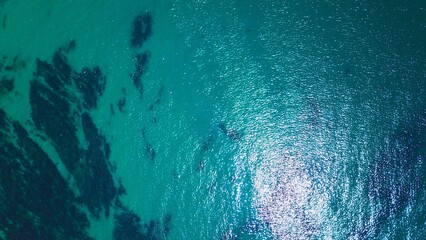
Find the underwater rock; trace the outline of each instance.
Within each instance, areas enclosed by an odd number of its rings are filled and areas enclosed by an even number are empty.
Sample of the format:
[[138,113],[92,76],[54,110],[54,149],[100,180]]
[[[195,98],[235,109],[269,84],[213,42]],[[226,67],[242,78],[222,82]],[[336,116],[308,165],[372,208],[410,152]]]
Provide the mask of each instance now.
[[135,69],[134,73],[130,75],[131,78],[135,87],[139,92],[142,97],[143,93],[143,89],[144,90],[142,81],[141,76],[145,73],[149,59],[151,55],[149,51],[145,51],[145,52],[137,54],[135,58],[134,57],[135,63]]
[[20,123],[10,120],[4,111],[0,109],[0,216],[0,228],[3,236],[7,239],[91,239],[87,234],[89,222],[85,214],[80,210],[80,206],[76,205],[76,199],[73,193],[46,152],[35,142],[29,137],[28,133]]
[[160,104],[161,102],[162,97],[164,92],[164,85],[162,85],[159,90],[157,94],[157,96],[153,103],[150,104],[148,108],[149,111],[154,111],[155,106]]
[[66,53],[68,53],[72,51],[76,48],[76,42],[75,40],[71,40],[68,44],[68,45],[64,47],[63,51]]
[[149,111],[153,111],[154,109],[154,105],[152,104],[150,104],[148,108]]
[[146,138],[146,131],[144,127],[141,131],[142,140],[144,141],[145,145],[145,156],[152,161],[154,161],[156,156],[156,152],[155,150]]
[[14,80],[13,78],[9,78],[5,76],[3,76],[1,81],[0,82],[0,95],[7,93],[13,90],[14,86]]
[[84,100],[82,105],[87,109],[97,108],[97,100],[99,96],[102,96],[105,89],[106,79],[105,75],[103,75],[99,67],[97,66],[91,69],[87,67],[83,69],[81,73],[77,74],[73,79],[77,88],[83,95]]
[[171,230],[172,219],[172,215],[170,214],[166,214],[163,218],[163,233],[165,236],[166,237],[170,234]]
[[126,92],[126,88],[122,88],[121,93],[122,97],[119,100],[117,106],[118,104],[118,108],[120,112],[123,112],[124,110],[124,108],[126,104],[126,96],[125,98]]
[[121,179],[119,181],[119,185],[117,189],[117,194],[120,196],[127,195],[127,191],[126,190],[122,184]]
[[95,216],[99,216],[101,211],[104,210],[107,217],[108,217],[111,204],[116,195],[116,188],[114,187],[112,175],[108,166],[108,161],[110,153],[110,147],[106,140],[105,136],[99,134],[98,130],[90,116],[87,112],[82,114],[82,120],[83,130],[86,140],[89,144],[84,156],[85,164],[89,168],[89,172],[85,176],[85,184],[81,187],[82,197],[89,209]]
[[[97,97],[103,94],[105,83],[105,77],[98,67],[90,68],[85,67],[81,73],[76,73],[70,66],[64,53],[64,49],[69,49],[70,44],[65,48],[61,48],[54,54],[52,63],[36,59],[36,71],[30,85],[30,95],[31,115],[36,129],[45,134],[50,140],[69,173],[73,176],[80,193],[79,201],[85,204],[93,215],[98,218],[101,212],[108,216],[111,203],[115,197],[116,192],[109,166],[110,148],[103,135],[99,133],[89,114],[82,111],[81,106],[88,110],[97,106]],[[84,133],[85,141],[88,145],[87,149],[81,148],[77,133],[77,128],[82,128]],[[84,98],[80,101],[79,94]]]
[[145,153],[146,157],[152,161],[154,161],[156,156],[156,152],[152,146],[150,145],[152,144],[146,143],[145,146]]
[[118,213],[116,213],[114,217],[115,221],[115,226],[113,232],[113,236],[115,240],[139,240],[146,239],[142,231],[141,218],[133,212],[127,209],[123,209]]
[[166,239],[169,234],[171,230],[172,216],[169,214],[163,217],[162,221],[158,220],[152,220],[142,225],[140,217],[138,216],[132,211],[124,207],[123,207],[114,215],[115,221],[115,227],[113,233],[114,239],[119,240],[142,240],[148,239],[155,240]]
[[222,122],[218,124],[218,127],[220,131],[228,136],[228,138],[229,138],[235,141],[240,140],[241,136],[241,134],[232,129],[228,129],[225,124],[225,123]]
[[213,143],[213,136],[211,133],[208,138],[203,142],[202,143],[200,147],[200,151],[202,154],[207,152],[210,151]]
[[52,89],[38,80],[31,81],[30,90],[30,95],[31,115],[36,128],[41,131],[52,140],[52,144],[64,164],[69,172],[74,172],[76,164],[78,163],[82,155],[82,151],[79,147],[79,141],[76,135],[77,128],[75,120],[71,114],[71,107],[68,98],[62,95],[59,95],[60,91],[53,91]]
[[126,99],[125,97],[121,97],[120,100],[119,99],[117,106],[118,104],[118,110],[121,112],[123,112],[124,108],[126,104]]
[[143,43],[151,36],[152,32],[152,18],[151,14],[147,11],[147,12],[141,14],[136,17],[133,22],[132,36],[131,39],[131,47],[135,48],[138,47],[142,47]]
[[18,55],[16,55],[13,59],[12,63],[9,65],[5,67],[5,71],[13,72],[17,72],[25,68],[26,66],[26,61],[20,59]]

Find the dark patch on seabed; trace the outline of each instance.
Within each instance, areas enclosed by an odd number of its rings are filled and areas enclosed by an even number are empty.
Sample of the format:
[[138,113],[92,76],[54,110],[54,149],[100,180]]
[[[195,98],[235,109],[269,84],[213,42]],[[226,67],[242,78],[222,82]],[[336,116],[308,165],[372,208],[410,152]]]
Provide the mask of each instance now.
[[223,133],[229,138],[235,141],[236,141],[240,140],[242,136],[241,133],[233,129],[229,129],[225,124],[225,123],[222,122],[218,124],[218,126],[219,130]]
[[124,110],[124,108],[126,104],[126,89],[124,88],[122,88],[121,97],[119,100],[117,106],[118,104],[118,110],[121,112],[125,111]]
[[156,156],[156,152],[151,143],[147,140],[146,135],[146,129],[142,129],[141,132],[142,139],[145,145],[145,156],[152,162],[154,162]]
[[[134,19],[133,24],[131,36],[131,48],[140,48],[151,35],[152,33],[152,15],[147,11],[140,14]],[[135,87],[142,97],[144,89],[141,77],[146,71],[147,66],[149,59],[151,55],[149,51],[145,51],[142,53],[137,53],[134,58],[135,62],[135,69],[134,73],[130,74],[132,80]]]
[[5,66],[4,70],[7,72],[13,72],[15,73],[20,71],[25,68],[26,68],[26,61],[22,59],[19,55],[16,55],[13,59],[9,64]]
[[[67,61],[63,48],[54,53],[53,64],[37,59],[36,70],[30,86],[30,101],[32,112],[32,118],[37,129],[43,132],[49,138],[68,171],[74,178],[81,193],[80,199],[94,216],[98,217],[103,210],[108,217],[111,202],[115,196],[115,189],[110,171],[108,166],[109,146],[106,142],[104,137],[99,134],[87,111],[97,106],[97,96],[102,96],[105,85],[105,77],[97,66],[93,68],[84,68],[81,73],[73,71]],[[82,128],[88,145],[88,149],[82,149],[76,133],[78,128]]]
[[143,92],[144,90],[142,80],[142,76],[146,71],[147,65],[150,58],[151,54],[149,51],[145,51],[145,52],[137,54],[134,59],[135,61],[135,71],[130,76],[136,89],[137,89],[141,97],[142,95],[143,97]]
[[[65,179],[70,180],[69,176],[62,176],[48,155],[29,135],[25,127],[9,118],[6,112],[0,109],[0,181],[0,238],[3,234],[8,239],[92,239],[86,234],[89,227],[88,217],[81,209],[87,208],[92,217],[99,219],[102,213],[106,218],[110,216],[111,207],[114,211],[115,228],[114,239],[165,239],[170,232],[171,216],[162,221],[152,220],[144,224],[140,223],[140,217],[121,204],[116,204],[126,192],[120,181],[114,181],[113,168],[109,162],[110,146],[105,137],[99,130],[92,118],[91,111],[97,107],[99,97],[103,95],[106,83],[106,77],[98,66],[83,68],[81,72],[75,71],[68,62],[67,54],[77,46],[74,40],[65,46],[58,49],[54,54],[51,62],[36,58],[36,66],[30,86],[30,95],[31,117],[35,127],[35,135],[52,145],[69,174],[75,182],[76,189],[71,189],[69,183]],[[7,89],[13,89],[13,84],[7,79],[0,84]],[[153,159],[156,154],[147,142],[148,155]],[[82,129],[83,135],[79,140],[77,129]],[[117,187],[113,182],[119,182]]]
[[29,137],[28,133],[21,124],[10,119],[4,111],[0,109],[0,216],[0,230],[7,239],[90,239],[87,235],[86,230],[89,225],[88,219],[75,204],[76,198],[66,182],[61,176],[53,162],[40,146]]
[[6,76],[2,76],[2,79],[0,81],[0,96],[6,93],[8,93],[12,91],[14,87],[14,79]]
[[20,57],[21,56],[16,55],[13,59],[11,59],[6,56],[2,56],[0,60],[0,97],[1,97],[10,93],[11,93],[15,86],[15,80],[19,73],[26,68],[27,62]]
[[155,106],[161,105],[160,104],[162,100],[162,97],[164,93],[164,87],[165,89],[164,85],[161,85],[159,90],[158,91],[157,95],[154,101],[154,102],[151,103],[148,108],[149,111],[153,111],[155,110]]
[[165,215],[162,220],[152,220],[142,225],[140,217],[135,214],[135,213],[124,207],[118,207],[121,209],[117,211],[118,214],[114,216],[117,223],[113,233],[115,239],[126,240],[142,240],[146,239],[155,240],[166,239],[170,233],[172,216],[169,214]]
[[147,39],[151,36],[152,32],[152,17],[150,13],[149,12],[145,12],[140,14],[134,19],[133,24],[131,39],[131,47],[142,47],[142,46]]

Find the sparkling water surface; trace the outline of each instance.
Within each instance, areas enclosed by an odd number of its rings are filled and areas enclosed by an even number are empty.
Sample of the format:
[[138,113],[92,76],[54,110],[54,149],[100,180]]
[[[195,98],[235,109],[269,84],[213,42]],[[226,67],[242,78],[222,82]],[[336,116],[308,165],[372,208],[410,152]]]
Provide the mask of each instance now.
[[[4,0],[0,2],[0,109],[0,161],[0,217],[0,239],[22,239],[25,235],[36,239],[212,239],[424,239],[426,235],[426,44],[426,1],[302,1],[252,0],[94,1]],[[45,208],[47,196],[63,196],[58,185],[70,192],[55,202],[67,208]],[[152,29],[136,47],[132,43],[138,19],[142,19],[142,32]],[[41,95],[40,102],[47,98],[46,106],[33,100],[43,90],[35,87],[38,82],[46,85],[51,94]],[[65,150],[69,146],[82,151],[74,166],[66,160],[73,151]],[[57,171],[56,185],[39,177]],[[28,132],[28,137],[21,137],[18,125]],[[89,221],[79,229],[68,224],[84,222]],[[69,101],[69,109],[60,104],[59,98]],[[100,85],[85,88],[94,78]],[[95,77],[96,65],[104,77]],[[35,112],[53,108],[36,117]],[[38,158],[47,160],[48,164],[38,164]],[[142,54],[146,54],[147,62],[141,64]],[[68,76],[71,82],[57,83]],[[64,65],[56,64],[63,57]],[[88,105],[87,98],[96,102]],[[84,217],[73,215],[74,210]]]

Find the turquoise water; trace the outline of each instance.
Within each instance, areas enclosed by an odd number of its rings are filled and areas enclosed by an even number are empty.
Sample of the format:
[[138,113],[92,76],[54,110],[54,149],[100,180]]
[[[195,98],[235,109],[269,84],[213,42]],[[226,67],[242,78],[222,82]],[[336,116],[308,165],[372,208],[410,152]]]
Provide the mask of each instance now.
[[[33,207],[32,202],[22,196],[16,205],[6,200],[19,195],[9,190],[8,173],[18,173],[14,179],[27,179],[31,172],[43,172],[44,166],[35,164],[35,170],[24,164],[38,158],[19,136],[16,125],[7,123],[15,121],[28,131],[29,137],[45,152],[60,174],[55,179],[65,179],[64,186],[76,197],[58,201],[87,217],[89,224],[76,232],[98,239],[423,239],[426,235],[426,162],[426,1],[355,1],[351,3],[331,1],[198,1],[194,0],[156,1],[0,1],[0,45],[1,69],[0,108],[6,113],[0,124],[1,161],[10,163],[1,165],[0,215],[6,216],[0,223],[0,239],[22,239],[17,234],[29,224],[37,231],[27,233],[34,239],[84,239],[66,234],[65,221],[50,222],[43,216],[62,216],[61,212]],[[55,67],[54,53],[62,54],[73,71],[70,78],[75,79],[84,68],[98,66],[106,78],[104,90],[91,95],[98,101],[95,107],[85,107],[78,83],[68,83],[53,93],[70,101],[71,111],[61,106],[47,113],[60,117],[59,123],[75,117],[75,138],[70,138],[62,128],[74,129],[58,123],[49,133],[50,117],[34,117],[34,112],[45,107],[30,100],[35,81],[48,84],[49,74],[60,77],[64,69],[37,75],[37,58]],[[66,159],[71,154],[60,141],[91,153],[90,146],[99,145],[102,153],[98,165],[85,155],[74,170]],[[138,46],[132,46],[131,41],[137,16],[152,16],[152,33]],[[26,197],[39,199],[49,181],[38,185],[37,177],[14,186]],[[148,52],[149,57],[138,86],[134,83],[136,56]],[[90,137],[84,124],[85,112],[90,115],[100,136]],[[96,204],[96,196],[109,188],[97,185],[115,188],[114,195],[101,194],[106,205]],[[9,143],[20,148],[25,157],[14,158]],[[122,216],[138,216],[140,220],[125,221]],[[21,170],[11,167],[15,161],[23,164]],[[75,40],[75,49],[67,51],[67,45]],[[54,234],[52,238],[43,235],[42,228]],[[67,215],[67,221],[78,222],[79,218]],[[103,142],[103,138],[111,146],[109,155]],[[13,79],[13,89],[7,87],[7,79]],[[60,102],[44,95],[54,105]],[[122,185],[126,193],[119,193]],[[124,229],[121,236],[116,229]],[[19,209],[15,215],[10,209]]]

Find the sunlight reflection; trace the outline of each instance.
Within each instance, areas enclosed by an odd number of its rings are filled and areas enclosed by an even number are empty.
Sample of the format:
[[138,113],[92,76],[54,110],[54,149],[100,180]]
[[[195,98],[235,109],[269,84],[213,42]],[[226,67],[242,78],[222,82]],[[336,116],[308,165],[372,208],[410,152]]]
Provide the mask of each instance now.
[[319,235],[325,204],[327,201],[326,196],[318,194],[311,179],[306,170],[307,168],[298,156],[291,156],[287,153],[278,154],[276,153],[269,153],[264,159],[256,171],[254,179],[255,187],[257,191],[257,210],[262,220],[268,223],[273,234],[280,239],[310,239]]

